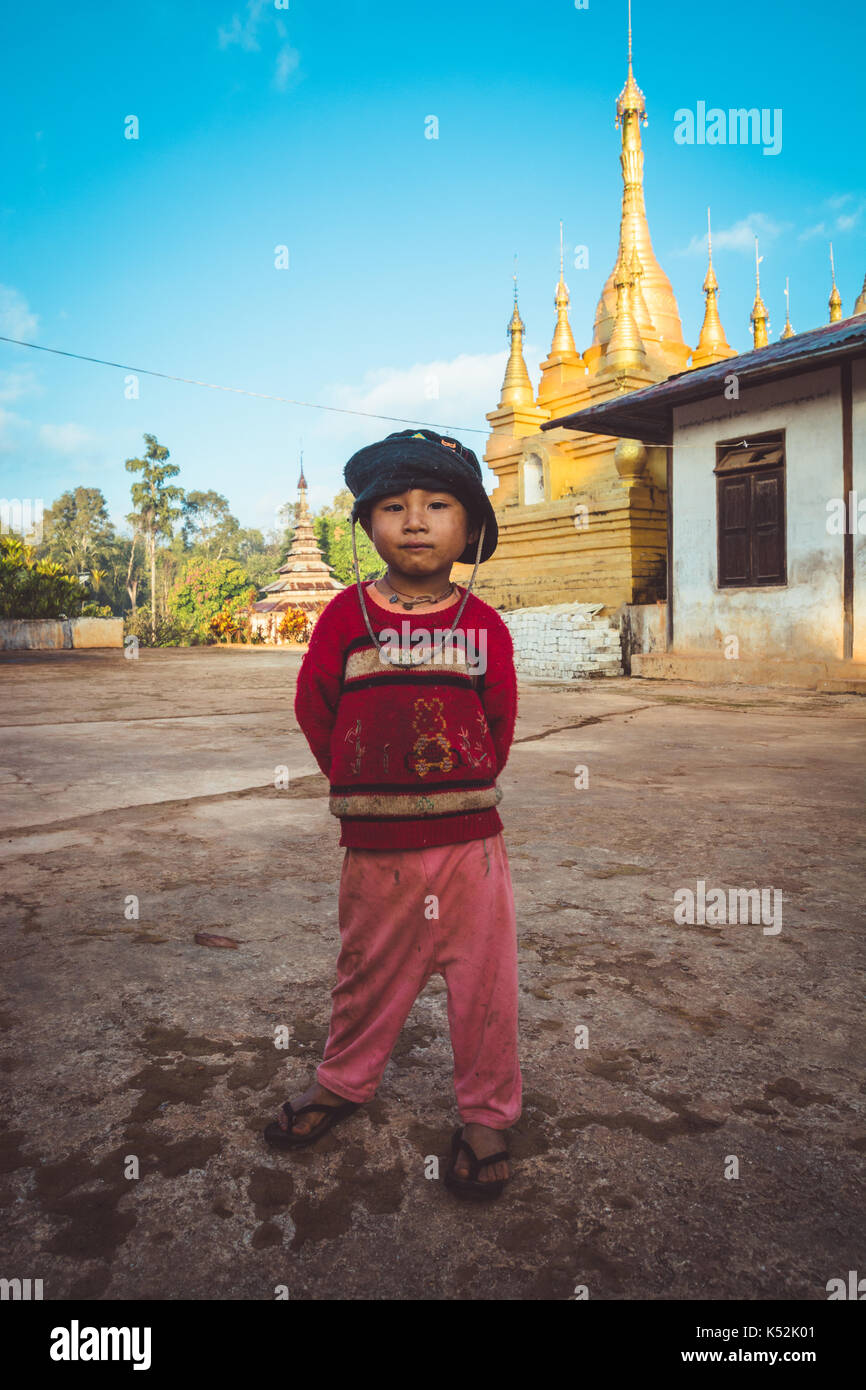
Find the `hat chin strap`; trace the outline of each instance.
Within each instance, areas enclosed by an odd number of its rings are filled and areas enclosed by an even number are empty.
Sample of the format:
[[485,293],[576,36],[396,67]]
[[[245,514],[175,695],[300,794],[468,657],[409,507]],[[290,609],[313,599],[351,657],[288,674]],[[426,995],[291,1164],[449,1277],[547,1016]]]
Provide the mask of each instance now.
[[[353,518],[351,532],[354,570],[361,609],[370,638],[379,650],[389,643],[380,643],[373,630],[364,597],[357,553],[355,526],[357,522]],[[437,650],[437,655],[441,653],[442,646],[453,634],[456,629],[472,588],[480,562],[481,554],[486,528],[486,519],[481,524],[473,572],[453,623],[451,627],[442,639]],[[431,649],[430,658],[434,655]]]

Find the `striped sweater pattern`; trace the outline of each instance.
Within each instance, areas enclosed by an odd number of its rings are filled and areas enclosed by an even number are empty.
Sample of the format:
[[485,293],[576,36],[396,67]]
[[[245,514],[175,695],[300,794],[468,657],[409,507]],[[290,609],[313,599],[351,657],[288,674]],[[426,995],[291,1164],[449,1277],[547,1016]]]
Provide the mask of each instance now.
[[[330,602],[317,621],[298,676],[294,715],[330,785],[329,810],[341,820],[341,846],[376,849],[423,848],[493,836],[504,828],[496,809],[503,796],[497,782],[511,748],[517,711],[517,687],[510,631],[494,608],[470,594],[459,623],[456,642],[446,645],[444,656],[401,668],[382,662],[363,621],[357,586],[349,586]],[[428,640],[450,628],[465,589],[454,604],[437,612],[422,614],[391,613],[363,594],[373,629],[381,639],[389,629],[409,643],[427,634]]]

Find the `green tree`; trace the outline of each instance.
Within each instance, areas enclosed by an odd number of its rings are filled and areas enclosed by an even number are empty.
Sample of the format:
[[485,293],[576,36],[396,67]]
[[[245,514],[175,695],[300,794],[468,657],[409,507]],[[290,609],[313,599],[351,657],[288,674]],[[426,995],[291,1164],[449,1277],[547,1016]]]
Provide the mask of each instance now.
[[[323,553],[323,559],[332,569],[336,578],[345,584],[353,584],[355,580],[352,550],[350,513],[355,499],[347,487],[336,494],[331,505],[320,508],[313,522],[314,532]],[[358,522],[355,529],[359,568],[362,580],[373,578],[383,571],[383,562]]]
[[137,546],[138,534],[135,530],[132,537],[118,536],[107,550],[105,560],[108,575],[103,584],[103,590],[116,614],[121,615],[127,610],[127,600],[131,612],[136,613],[138,588],[143,575],[140,550]]
[[268,548],[273,545],[272,541],[266,542],[263,534],[260,530],[253,528],[242,528],[238,531],[235,541],[235,550],[233,558],[237,558],[243,564],[250,556],[265,553]]
[[238,521],[231,513],[227,499],[213,490],[207,492],[193,491],[184,496],[182,529],[184,546],[214,559],[235,556],[240,529]]
[[185,573],[168,595],[168,610],[182,626],[205,638],[210,632],[211,620],[230,600],[249,594],[250,580],[246,570],[232,559],[213,560],[204,558],[195,558],[190,563]]
[[242,528],[237,533],[232,554],[244,567],[259,592],[276,579],[277,572],[288,554],[294,532],[291,522],[295,509],[294,504],[286,503],[277,512],[278,525],[265,534],[254,528]]
[[260,591],[276,579],[277,572],[285,557],[279,550],[263,550],[256,552],[250,553],[244,561],[243,566],[256,590]]
[[168,463],[169,450],[159,444],[155,436],[145,432],[144,437],[147,447],[145,458],[126,459],[125,468],[131,472],[143,472],[142,481],[133,483],[131,493],[134,510],[127,518],[133,526],[133,548],[137,532],[142,534],[148,547],[150,559],[150,576],[152,637],[155,642],[157,611],[156,568],[156,543],[159,535],[172,537],[174,520],[181,514],[181,507],[172,507],[171,503],[184,497],[183,489],[167,483],[167,479],[180,473],[179,467]]
[[40,554],[65,566],[68,570],[78,572],[90,569],[106,559],[107,553],[115,538],[114,527],[109,517],[105,499],[100,489],[78,486],[74,490],[63,493],[43,515],[43,542],[39,548]]
[[266,539],[260,530],[253,528],[243,528],[238,531],[231,555],[244,567],[257,591],[262,589],[274,579],[275,573],[284,558],[283,542],[281,534],[275,531],[270,533]]

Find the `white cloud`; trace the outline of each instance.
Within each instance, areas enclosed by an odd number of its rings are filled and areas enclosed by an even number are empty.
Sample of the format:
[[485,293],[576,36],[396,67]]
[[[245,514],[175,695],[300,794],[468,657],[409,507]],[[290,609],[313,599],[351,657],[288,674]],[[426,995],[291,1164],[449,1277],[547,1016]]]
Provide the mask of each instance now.
[[[772,242],[790,228],[790,223],[779,223],[767,215],[760,212],[754,212],[727,228],[712,228],[713,250],[729,250],[754,254],[754,239],[756,234],[763,243]],[[705,232],[693,237],[687,247],[675,254],[682,255],[698,255],[705,256],[707,252],[707,238]]]
[[807,228],[799,234],[798,239],[802,241],[811,239],[817,236],[826,236],[826,225],[823,221]]
[[18,441],[16,437],[22,427],[26,428],[29,422],[16,414],[0,407],[0,453],[12,453],[18,448]]
[[33,338],[36,334],[38,329],[38,317],[32,313],[24,297],[16,290],[10,286],[0,285],[0,333],[6,336],[21,339]]
[[39,438],[48,447],[62,454],[74,454],[80,452],[84,447],[92,445],[95,437],[90,431],[73,422],[69,422],[61,425],[42,425],[39,429]]
[[40,391],[35,375],[30,369],[18,372],[14,371],[0,372],[0,401],[14,401],[26,394]]
[[866,207],[866,200],[860,199],[856,207],[844,213],[839,213],[836,219],[836,226],[837,230],[844,231],[850,230],[860,222],[863,212]]
[[300,59],[300,53],[288,44],[282,44],[277,56],[274,78],[274,86],[281,91],[285,91],[287,87],[289,78],[299,65]]
[[263,11],[268,0],[248,0],[246,17],[242,20],[237,13],[233,14],[230,28],[218,28],[218,39],[220,48],[226,48],[237,43],[244,51],[257,51],[261,48],[257,40],[257,32]]
[[[866,204],[866,199],[849,192],[824,199],[818,207],[809,209],[812,214],[824,209],[831,209],[837,216],[829,218],[825,218],[806,227],[798,236],[798,240],[805,241],[818,237],[829,239],[834,231],[847,232],[858,224]],[[849,206],[856,201],[856,207]],[[848,211],[840,210],[848,206]]]
[[[462,354],[451,360],[439,359],[405,368],[384,367],[367,371],[360,386],[334,384],[322,391],[322,403],[373,415],[399,418],[368,421],[372,430],[380,426],[384,435],[418,423],[460,435],[460,426],[484,430],[484,435],[466,435],[466,442],[473,448],[482,443],[487,430],[484,415],[496,406],[500,393],[507,352],[492,354]],[[321,421],[321,431],[333,439],[355,434],[365,425],[362,415],[329,415]],[[527,345],[527,355],[532,357],[532,349]]]
[[272,0],[247,0],[245,16],[234,12],[230,25],[218,27],[218,46],[224,50],[236,46],[246,52],[262,52],[262,40],[274,33],[281,43],[276,56],[273,74],[273,85],[279,91],[286,91],[289,79],[299,66],[301,54],[286,41],[287,28],[283,20],[275,11]]

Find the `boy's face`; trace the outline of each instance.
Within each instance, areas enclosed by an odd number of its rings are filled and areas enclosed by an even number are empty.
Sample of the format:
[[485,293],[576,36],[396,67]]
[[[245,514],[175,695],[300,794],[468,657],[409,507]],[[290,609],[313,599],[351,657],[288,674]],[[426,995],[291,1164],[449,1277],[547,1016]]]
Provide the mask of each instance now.
[[429,491],[414,487],[402,493],[385,496],[372,505],[369,524],[362,519],[360,523],[381,557],[390,565],[409,574],[429,575],[451,566],[467,545],[478,541],[479,528],[470,524],[469,513],[456,496],[446,491]]

